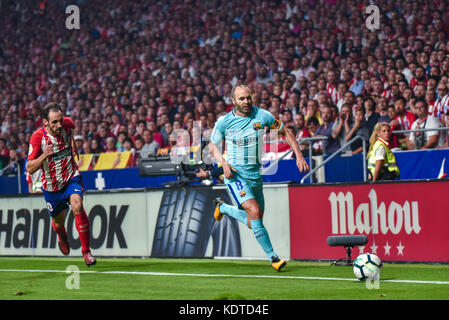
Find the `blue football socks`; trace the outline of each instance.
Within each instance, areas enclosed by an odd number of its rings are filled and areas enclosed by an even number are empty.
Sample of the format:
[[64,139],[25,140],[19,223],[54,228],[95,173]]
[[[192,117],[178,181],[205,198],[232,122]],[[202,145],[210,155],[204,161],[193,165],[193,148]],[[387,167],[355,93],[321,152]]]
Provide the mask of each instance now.
[[[263,224],[262,219],[255,220],[251,220],[251,228],[253,232],[256,239],[266,254],[270,262],[273,258],[277,258],[277,256],[273,249],[267,230]],[[229,216],[236,219],[242,223],[248,226],[247,216],[245,211],[234,206],[231,206],[223,202],[220,206],[220,212]]]
[[220,206],[220,212],[236,219],[242,223],[246,225],[247,225],[247,216],[245,211],[237,208],[238,207],[227,205],[229,204],[223,203]]
[[273,257],[277,257],[277,256],[272,247],[272,245],[267,231],[263,224],[262,219],[259,219],[255,220],[251,220],[251,227],[256,238],[256,239],[266,254],[269,260],[271,261]]

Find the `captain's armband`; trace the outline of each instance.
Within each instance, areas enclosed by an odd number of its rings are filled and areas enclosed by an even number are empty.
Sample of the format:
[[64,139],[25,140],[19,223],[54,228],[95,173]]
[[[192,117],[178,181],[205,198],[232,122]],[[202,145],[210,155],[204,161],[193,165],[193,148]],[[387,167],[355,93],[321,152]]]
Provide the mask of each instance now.
[[282,127],[282,122],[280,120],[276,119],[275,119],[273,124],[270,128],[270,129],[277,130],[281,129]]

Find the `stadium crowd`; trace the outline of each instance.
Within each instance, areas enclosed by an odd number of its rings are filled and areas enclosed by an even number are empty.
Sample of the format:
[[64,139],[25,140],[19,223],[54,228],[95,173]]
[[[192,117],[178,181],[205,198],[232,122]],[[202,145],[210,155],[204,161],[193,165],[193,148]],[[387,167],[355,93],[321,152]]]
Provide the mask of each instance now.
[[[296,131],[298,140],[305,137],[323,135],[329,139],[313,145],[314,153],[333,152],[356,135],[362,135],[367,142],[376,122],[389,122],[394,130],[408,130],[414,128],[434,128],[449,125],[449,8],[447,0],[404,1],[400,0],[374,1],[380,10],[380,29],[369,31],[364,23],[369,15],[364,11],[371,1],[327,0],[235,0],[107,1],[79,1],[81,22],[79,31],[65,28],[65,1],[1,1],[0,35],[3,40],[0,45],[0,155],[3,168],[11,161],[27,157],[30,135],[42,125],[41,110],[48,102],[58,102],[75,123],[75,137],[80,154],[118,151],[141,151],[141,155],[168,153],[170,147],[184,139],[187,131],[192,139],[193,123],[201,123],[201,132],[206,134],[212,129],[217,118],[232,109],[231,90],[236,83],[244,83],[252,88],[254,104],[268,110]],[[411,149],[447,147],[446,133],[438,131],[393,135],[390,148]],[[362,152],[360,141],[351,145],[349,152]]]

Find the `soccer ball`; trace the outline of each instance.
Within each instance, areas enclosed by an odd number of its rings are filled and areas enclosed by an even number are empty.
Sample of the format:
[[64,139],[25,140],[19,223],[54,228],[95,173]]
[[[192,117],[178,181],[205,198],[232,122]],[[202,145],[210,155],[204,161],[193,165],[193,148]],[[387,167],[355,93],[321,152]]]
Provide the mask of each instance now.
[[382,261],[375,255],[371,253],[365,253],[360,255],[354,260],[353,269],[354,275],[361,281],[365,280],[368,278],[372,279],[378,275],[382,266]]

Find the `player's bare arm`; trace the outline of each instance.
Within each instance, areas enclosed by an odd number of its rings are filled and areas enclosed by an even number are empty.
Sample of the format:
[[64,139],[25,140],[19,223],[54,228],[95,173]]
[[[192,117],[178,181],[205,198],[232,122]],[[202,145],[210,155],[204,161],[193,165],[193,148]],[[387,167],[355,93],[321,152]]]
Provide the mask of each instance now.
[[54,153],[53,146],[48,144],[45,148],[43,153],[37,158],[33,160],[29,160],[28,159],[26,168],[29,173],[32,174],[38,170],[42,165],[45,160],[51,155]]
[[305,160],[301,152],[297,141],[296,140],[295,136],[291,129],[284,127],[279,131],[280,134],[285,136],[287,141],[287,142],[292,149],[296,157],[296,163],[298,168],[301,173],[305,173],[309,170],[309,166]]
[[224,175],[227,179],[229,179],[233,177],[233,172],[237,172],[238,171],[234,168],[228,163],[226,161],[216,145],[210,141],[209,145],[209,149],[214,159],[223,167],[223,171]]

